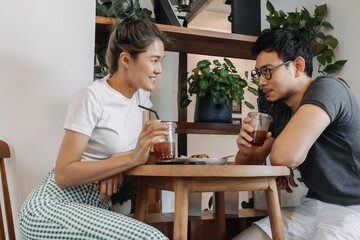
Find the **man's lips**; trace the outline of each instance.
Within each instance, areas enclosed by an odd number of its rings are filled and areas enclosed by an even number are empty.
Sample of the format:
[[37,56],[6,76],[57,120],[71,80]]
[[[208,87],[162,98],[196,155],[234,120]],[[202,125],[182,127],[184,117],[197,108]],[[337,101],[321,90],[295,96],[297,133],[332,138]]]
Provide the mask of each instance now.
[[272,90],[268,89],[270,90],[263,90],[265,89],[262,90],[265,97],[269,97],[270,93],[271,95]]

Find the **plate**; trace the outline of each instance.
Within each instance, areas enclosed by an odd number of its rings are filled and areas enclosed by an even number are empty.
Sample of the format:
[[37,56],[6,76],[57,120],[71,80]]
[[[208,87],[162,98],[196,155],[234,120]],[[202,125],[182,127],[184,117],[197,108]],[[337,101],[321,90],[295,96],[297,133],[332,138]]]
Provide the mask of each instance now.
[[191,162],[195,163],[199,162],[200,163],[204,163],[205,161],[205,165],[222,165],[226,163],[228,158],[223,157],[219,157],[201,158],[197,158],[179,157],[181,158],[176,158],[175,161],[183,161],[193,163]]
[[157,161],[156,164],[185,164],[204,165],[223,165],[227,163],[228,158],[232,157],[235,155],[231,155],[223,157],[219,157],[199,158],[192,158],[185,156],[182,155],[181,157],[178,157],[172,160],[167,160]]
[[200,161],[204,161],[206,165],[222,165],[226,163],[227,162],[227,158],[224,158],[220,157],[218,158],[187,158],[186,157],[187,161],[194,162]]

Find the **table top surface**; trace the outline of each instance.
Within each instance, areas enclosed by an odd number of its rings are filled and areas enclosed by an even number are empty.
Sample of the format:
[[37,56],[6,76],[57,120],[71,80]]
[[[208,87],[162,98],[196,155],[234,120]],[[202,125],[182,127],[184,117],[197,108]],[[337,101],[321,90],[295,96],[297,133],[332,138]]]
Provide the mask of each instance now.
[[148,176],[171,177],[238,177],[262,177],[281,176],[285,176],[290,174],[289,168],[284,166],[275,166],[253,165],[141,165],[127,171],[126,172],[127,175],[138,176]]

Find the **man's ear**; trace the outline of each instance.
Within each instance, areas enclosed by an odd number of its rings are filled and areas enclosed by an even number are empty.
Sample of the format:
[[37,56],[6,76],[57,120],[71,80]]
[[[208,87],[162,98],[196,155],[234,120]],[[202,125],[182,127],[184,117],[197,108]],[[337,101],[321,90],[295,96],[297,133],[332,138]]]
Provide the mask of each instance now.
[[298,57],[293,61],[296,69],[295,70],[295,76],[298,77],[303,74],[303,73],[305,69],[305,59],[302,57],[300,56]]

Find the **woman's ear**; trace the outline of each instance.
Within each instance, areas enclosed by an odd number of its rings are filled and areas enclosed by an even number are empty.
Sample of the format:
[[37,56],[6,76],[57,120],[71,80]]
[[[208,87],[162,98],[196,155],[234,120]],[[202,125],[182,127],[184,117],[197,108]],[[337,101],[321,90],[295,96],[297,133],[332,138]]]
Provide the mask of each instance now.
[[130,60],[129,54],[126,52],[124,51],[120,53],[119,58],[119,62],[118,60],[119,67],[122,67],[127,69],[129,68]]
[[298,77],[303,74],[303,73],[305,69],[305,62],[304,58],[299,56],[300,57],[298,57],[293,61],[296,69],[295,74],[296,77]]

